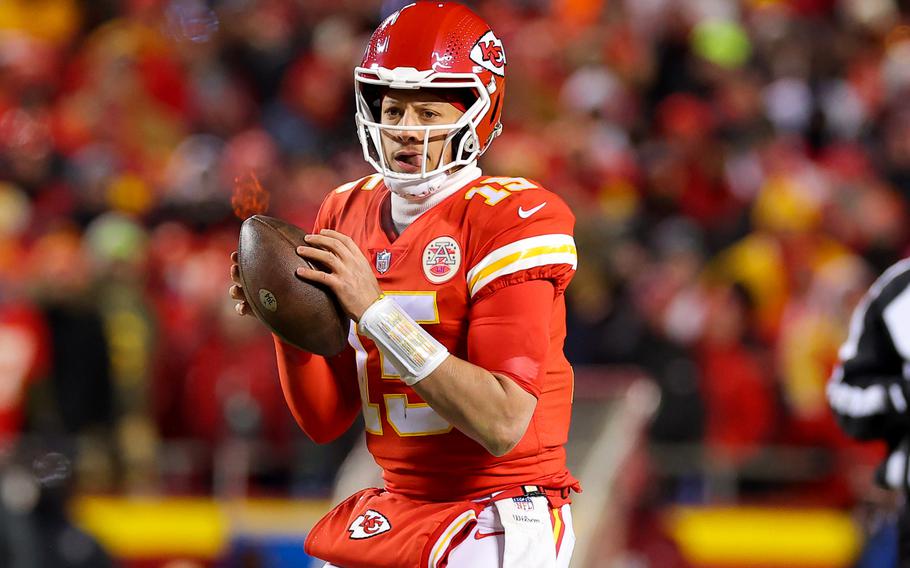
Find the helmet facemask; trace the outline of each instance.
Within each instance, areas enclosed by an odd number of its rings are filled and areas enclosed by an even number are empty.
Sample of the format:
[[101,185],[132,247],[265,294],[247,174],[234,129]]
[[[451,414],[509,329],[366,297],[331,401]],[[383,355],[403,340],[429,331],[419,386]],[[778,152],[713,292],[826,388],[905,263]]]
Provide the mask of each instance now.
[[[477,127],[490,106],[490,95],[478,77],[472,74],[421,72],[409,69],[403,74],[401,70],[367,69],[358,67],[355,71],[356,124],[365,160],[387,179],[406,181],[422,180],[475,162],[481,153],[477,132]],[[474,101],[454,123],[426,125],[383,125],[379,111],[374,112],[372,103],[378,99],[376,87],[413,90],[420,89],[470,89]],[[419,172],[409,173],[394,171],[388,162],[383,147],[383,133],[392,133],[401,131],[422,132],[422,145],[423,153]],[[437,133],[444,133],[445,137],[438,163],[434,169],[427,169],[430,141]],[[453,149],[451,161],[445,161],[449,148]]]

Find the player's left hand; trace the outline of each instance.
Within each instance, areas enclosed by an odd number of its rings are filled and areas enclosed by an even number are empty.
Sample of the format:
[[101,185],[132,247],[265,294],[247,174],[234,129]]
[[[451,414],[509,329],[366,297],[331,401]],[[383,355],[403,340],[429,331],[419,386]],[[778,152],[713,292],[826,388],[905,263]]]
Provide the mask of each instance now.
[[328,229],[322,229],[319,234],[308,234],[305,239],[308,246],[297,247],[296,251],[299,256],[310,261],[316,261],[325,267],[327,272],[303,266],[297,269],[296,276],[312,282],[324,284],[335,294],[348,316],[358,323],[364,311],[379,298],[382,293],[368,260],[353,240],[347,235]]

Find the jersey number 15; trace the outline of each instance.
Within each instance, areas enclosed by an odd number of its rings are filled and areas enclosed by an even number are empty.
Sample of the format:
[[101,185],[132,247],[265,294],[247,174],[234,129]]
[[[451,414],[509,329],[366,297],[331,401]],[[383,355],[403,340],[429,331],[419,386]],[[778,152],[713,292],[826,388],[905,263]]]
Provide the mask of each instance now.
[[[421,436],[443,434],[452,430],[452,426],[440,416],[426,403],[409,403],[406,394],[384,394],[383,398],[386,414],[386,422],[398,436]],[[375,435],[384,435],[384,430],[380,412],[380,404],[372,402],[370,398],[368,376],[368,354],[353,324],[349,333],[349,342],[355,350],[356,365],[366,431]],[[395,292],[385,291],[385,296],[395,296],[396,301],[418,324],[431,324],[438,323],[438,310],[436,302],[436,293],[431,291],[417,292]],[[397,371],[380,356],[381,380],[400,380]]]

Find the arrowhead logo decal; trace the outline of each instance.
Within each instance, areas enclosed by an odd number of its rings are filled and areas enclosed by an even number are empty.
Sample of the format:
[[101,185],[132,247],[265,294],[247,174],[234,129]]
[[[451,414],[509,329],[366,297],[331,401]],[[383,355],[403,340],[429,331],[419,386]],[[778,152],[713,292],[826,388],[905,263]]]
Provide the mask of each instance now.
[[379,512],[369,509],[362,515],[358,516],[348,529],[351,539],[364,539],[373,537],[391,530],[391,525],[387,518]]
[[506,61],[505,51],[501,40],[495,36],[492,30],[484,34],[474,45],[470,53],[470,57],[474,62],[495,74],[500,76],[504,76]]

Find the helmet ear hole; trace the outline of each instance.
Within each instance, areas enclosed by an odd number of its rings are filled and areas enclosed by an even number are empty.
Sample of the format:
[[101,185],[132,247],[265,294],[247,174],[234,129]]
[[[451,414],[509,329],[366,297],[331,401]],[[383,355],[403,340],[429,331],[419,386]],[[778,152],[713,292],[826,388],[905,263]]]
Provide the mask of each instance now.
[[452,136],[451,143],[451,147],[455,153],[455,157],[458,158],[458,153],[462,143],[464,144],[463,149],[464,152],[469,153],[473,152],[476,147],[476,138],[471,131],[469,127],[465,125],[456,133]]
[[381,121],[382,99],[388,90],[388,87],[380,85],[361,84],[360,91],[375,123]]

